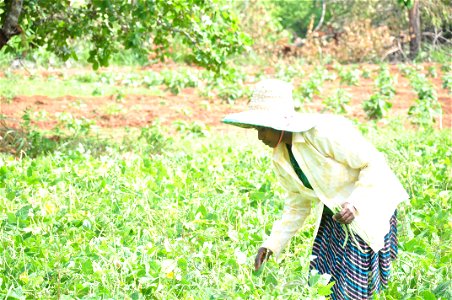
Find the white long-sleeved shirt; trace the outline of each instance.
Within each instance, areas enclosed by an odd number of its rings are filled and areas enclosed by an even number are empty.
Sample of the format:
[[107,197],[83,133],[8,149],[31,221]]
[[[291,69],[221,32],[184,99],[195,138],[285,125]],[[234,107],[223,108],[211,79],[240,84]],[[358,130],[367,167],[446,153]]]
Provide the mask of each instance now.
[[[282,218],[274,223],[271,234],[262,246],[273,251],[277,258],[290,239],[302,226],[306,218],[311,212],[315,213],[317,222],[315,229],[315,234],[320,224],[324,204],[336,212],[344,202],[350,202],[357,210],[355,218],[348,226],[353,233],[358,235],[377,253],[384,245],[384,237],[389,231],[389,221],[399,203],[408,199],[408,195],[393,172],[389,167],[383,155],[375,149],[347,119],[340,117],[325,115],[319,115],[315,127],[305,132],[293,133],[292,140],[292,152],[297,162],[312,186],[313,190],[306,188],[299,179],[291,164],[287,148],[283,143],[274,149],[273,161],[277,177],[287,193]],[[318,209],[312,210],[315,205]]]

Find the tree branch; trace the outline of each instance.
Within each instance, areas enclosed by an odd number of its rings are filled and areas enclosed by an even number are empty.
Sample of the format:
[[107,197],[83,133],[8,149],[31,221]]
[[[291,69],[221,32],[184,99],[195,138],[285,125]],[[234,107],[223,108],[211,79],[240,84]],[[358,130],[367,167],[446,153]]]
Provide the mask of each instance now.
[[165,24],[159,19],[157,19],[156,23],[168,30],[174,33],[179,33],[185,36],[192,44],[196,45],[197,43],[195,39],[188,33],[187,32],[180,29],[169,26]]
[[20,16],[22,9],[23,0],[12,0],[9,8],[6,14],[5,20],[2,28],[0,31],[0,50],[6,45],[10,38],[23,32],[18,24],[18,20]]
[[313,31],[314,32],[315,32],[320,29],[321,25],[322,26],[326,10],[326,0],[322,0],[322,12],[321,17],[319,21],[319,22],[316,27]]

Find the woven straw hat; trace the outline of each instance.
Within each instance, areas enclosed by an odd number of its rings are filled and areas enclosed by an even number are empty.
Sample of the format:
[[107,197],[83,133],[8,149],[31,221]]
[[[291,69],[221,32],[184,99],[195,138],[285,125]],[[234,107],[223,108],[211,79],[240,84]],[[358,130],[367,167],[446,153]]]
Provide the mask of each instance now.
[[306,131],[314,127],[315,118],[309,115],[302,115],[295,112],[292,96],[292,84],[276,79],[265,79],[256,84],[256,85],[247,111],[227,115],[222,121],[224,123],[246,128],[259,127],[267,127],[279,130],[294,132],[299,132]]

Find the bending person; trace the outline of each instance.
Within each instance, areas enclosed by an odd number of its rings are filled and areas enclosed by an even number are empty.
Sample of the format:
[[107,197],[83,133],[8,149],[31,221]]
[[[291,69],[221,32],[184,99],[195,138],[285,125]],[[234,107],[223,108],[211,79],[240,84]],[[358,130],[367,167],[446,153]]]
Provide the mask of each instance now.
[[257,130],[259,140],[273,149],[273,162],[277,178],[287,193],[282,218],[274,224],[270,235],[259,249],[255,259],[255,270],[259,269],[264,261],[272,254],[278,257],[288,242],[302,226],[307,216],[312,213],[316,216],[315,238],[312,253],[315,258],[310,262],[310,269],[316,269],[322,274],[330,274],[334,282],[332,299],[367,299],[387,286],[391,263],[397,256],[397,229],[396,208],[399,203],[408,199],[408,195],[397,178],[388,166],[383,155],[375,149],[348,120],[340,116],[317,114],[300,114],[295,112],[292,97],[291,84],[270,78],[257,84],[247,111],[226,116],[223,120],[224,123]]

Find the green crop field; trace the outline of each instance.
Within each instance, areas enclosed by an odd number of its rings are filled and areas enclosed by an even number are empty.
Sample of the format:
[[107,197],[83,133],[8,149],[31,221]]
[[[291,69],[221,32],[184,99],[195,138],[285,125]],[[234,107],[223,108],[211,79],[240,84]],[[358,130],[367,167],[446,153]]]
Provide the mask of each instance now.
[[[1,220],[0,243],[0,295],[7,299],[237,299],[319,299],[328,294],[327,277],[313,276],[308,287],[308,269],[313,223],[309,221],[304,230],[296,236],[278,263],[271,260],[259,274],[251,271],[255,252],[281,212],[283,200],[281,191],[270,168],[270,151],[253,140],[253,133],[243,132],[219,135],[209,132],[207,137],[196,133],[173,137],[155,125],[116,142],[87,137],[57,145],[50,153],[18,159],[3,153],[0,157],[0,201]],[[380,129],[371,126],[362,128],[386,156],[411,196],[410,205],[404,204],[399,208],[400,253],[393,269],[390,286],[380,297],[388,299],[450,299],[451,249],[450,192],[452,148],[449,131],[422,131],[401,133],[398,127]]]
[[[330,293],[329,275],[308,274],[314,222],[310,218],[302,231],[297,234],[278,262],[272,259],[258,272],[253,271],[254,255],[282,211],[284,198],[271,167],[271,151],[260,144],[254,131],[215,125],[211,127],[203,123],[202,115],[217,124],[227,111],[243,105],[250,92],[248,84],[226,84],[208,72],[185,68],[161,70],[92,71],[63,69],[49,76],[36,69],[32,75],[10,72],[0,79],[3,117],[0,126],[0,223],[0,297],[7,299],[326,299]],[[319,65],[305,75],[282,65],[273,76],[296,81],[294,95],[301,111],[322,111],[343,114],[355,122],[358,127],[386,156],[412,199],[399,207],[399,256],[394,264],[389,288],[379,295],[380,299],[451,299],[451,176],[452,146],[448,105],[450,101],[450,65],[436,65],[439,75],[431,78],[425,65],[401,65],[396,66],[378,65],[334,66],[334,70]],[[240,70],[244,82],[259,80]],[[157,116],[152,122],[138,118],[146,113]],[[129,127],[128,119],[140,120],[137,127]],[[117,121],[120,128],[111,128],[111,120]],[[363,90],[373,94],[369,97],[361,95]],[[304,70],[309,66],[301,65],[297,69]],[[358,82],[350,80],[356,74]]]
[[254,272],[255,255],[283,211],[285,196],[272,168],[272,151],[258,140],[256,132],[220,123],[225,115],[246,110],[256,83],[272,77],[292,84],[295,111],[305,113],[330,113],[347,117],[384,155],[411,198],[398,206],[398,257],[392,265],[389,286],[372,300],[452,300],[452,37],[451,0],[306,0],[290,1],[232,0],[36,1],[0,0],[0,300],[95,300],[99,299],[162,300],[266,299],[323,300],[333,299],[331,275],[309,271],[315,222],[311,215],[277,260],[273,256]]

